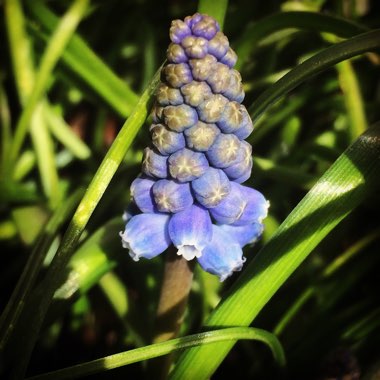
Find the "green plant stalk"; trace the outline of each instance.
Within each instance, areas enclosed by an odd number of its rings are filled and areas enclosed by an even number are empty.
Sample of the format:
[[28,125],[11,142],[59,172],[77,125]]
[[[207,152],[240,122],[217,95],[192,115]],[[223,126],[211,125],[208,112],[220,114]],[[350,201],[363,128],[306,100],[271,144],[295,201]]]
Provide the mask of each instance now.
[[35,294],[33,298],[38,303],[34,304],[33,300],[24,311],[25,315],[30,315],[29,324],[25,332],[22,334],[24,343],[17,354],[18,366],[13,369],[13,378],[20,378],[24,375],[31,353],[36,341],[43,321],[52,299],[54,293],[57,287],[63,282],[64,270],[88,221],[110,182],[137,133],[147,117],[151,98],[159,81],[160,75],[160,69],[155,75],[151,83],[140,99],[133,112],[123,126],[94,176],[71,221],[45,278],[39,294]]
[[343,94],[347,113],[349,120],[349,138],[351,142],[359,136],[368,128],[362,95],[361,94],[360,87],[353,67],[350,61],[344,61],[338,64],[337,63],[338,77]]
[[200,345],[209,345],[213,346],[213,343],[233,340],[234,341],[241,339],[248,340],[256,340],[265,343],[270,349],[277,365],[282,368],[285,366],[285,357],[283,349],[280,343],[274,335],[264,330],[247,327],[233,327],[223,329],[210,331],[175,339],[112,355],[96,360],[60,370],[29,378],[26,380],[55,380],[72,379],[101,372],[105,370],[109,370],[137,362],[168,354],[183,349]]
[[249,112],[254,122],[267,110],[270,105],[274,103],[286,94],[311,77],[336,64],[337,63],[369,51],[372,51],[380,48],[380,30],[376,29],[367,33],[362,34],[342,42],[336,44],[318,53],[293,69],[258,97],[256,101],[249,107]]
[[[372,192],[376,192],[379,187],[380,166],[377,164],[380,153],[380,124],[370,129],[348,148],[319,180],[281,225],[270,241],[264,246],[238,279],[224,299],[212,314],[206,323],[207,328],[215,326],[246,326],[250,324],[275,293],[295,270],[326,235]],[[192,349],[181,355],[169,379],[195,379],[200,380],[209,378],[233,346],[232,342],[214,346],[211,351],[209,347],[199,347]]]
[[261,39],[265,38],[269,35],[282,29],[293,28],[305,30],[309,30],[319,32],[328,32],[340,37],[348,38],[367,31],[367,27],[340,18],[312,12],[289,11],[272,15],[262,19],[255,23],[248,26],[246,30],[234,45],[239,59],[236,65],[236,70],[241,70],[251,54],[255,49]]
[[221,30],[223,30],[225,16],[228,6],[228,0],[199,0],[198,5],[198,12],[204,14],[211,16],[215,19],[216,19],[220,26]]
[[[65,50],[62,53],[62,61],[83,80],[116,111],[122,116],[126,118],[130,115],[139,98],[128,85],[115,75],[112,71],[89,47],[78,35],[73,35]],[[25,4],[39,23],[50,33],[56,28],[59,22],[59,18],[46,7],[43,2],[36,0]],[[37,33],[37,37],[47,40],[45,33]]]
[[11,335],[26,302],[27,298],[33,287],[49,248],[55,237],[58,230],[61,226],[72,213],[77,205],[83,193],[82,189],[77,191],[58,207],[53,215],[48,222],[42,234],[39,238],[26,264],[23,272],[0,318],[0,352],[2,351]]
[[87,8],[89,0],[76,0],[63,17],[60,23],[50,39],[47,47],[41,59],[40,68],[35,78],[32,91],[28,97],[27,102],[16,127],[11,153],[11,158],[16,159],[24,141],[33,113],[45,90],[52,72],[62,53],[84,14]]

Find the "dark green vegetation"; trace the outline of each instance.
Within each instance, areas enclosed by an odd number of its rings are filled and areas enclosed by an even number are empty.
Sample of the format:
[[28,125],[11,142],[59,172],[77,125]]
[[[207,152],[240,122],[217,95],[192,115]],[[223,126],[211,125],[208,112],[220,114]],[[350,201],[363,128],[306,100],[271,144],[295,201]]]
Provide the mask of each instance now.
[[[182,347],[197,346],[180,354],[171,377],[177,379],[227,379],[272,379],[282,376],[283,356],[273,332],[282,344],[286,358],[286,372],[291,379],[325,379],[361,372],[363,379],[371,380],[380,367],[379,241],[380,113],[380,5],[376,0],[288,1],[201,1],[199,5],[194,2],[122,1],[35,1],[4,0],[0,3],[1,29],[0,113],[1,131],[0,166],[0,312],[0,378],[20,378],[35,375],[140,347],[142,349],[60,373],[62,377],[114,369],[91,376],[95,378],[144,378],[144,360]],[[198,9],[218,18],[237,53],[246,93],[245,103],[256,127],[248,141],[253,145],[254,173],[248,183],[261,191],[272,202],[263,239],[254,247],[246,250],[247,263],[241,275],[236,274],[220,286],[218,279],[196,268],[194,284],[181,336],[216,330],[221,330],[149,348],[163,265],[162,257],[135,263],[121,247],[118,232],[124,228],[121,216],[129,200],[129,185],[139,171],[142,152],[148,141],[149,111],[157,79],[156,72],[165,58],[170,20],[192,14]]]

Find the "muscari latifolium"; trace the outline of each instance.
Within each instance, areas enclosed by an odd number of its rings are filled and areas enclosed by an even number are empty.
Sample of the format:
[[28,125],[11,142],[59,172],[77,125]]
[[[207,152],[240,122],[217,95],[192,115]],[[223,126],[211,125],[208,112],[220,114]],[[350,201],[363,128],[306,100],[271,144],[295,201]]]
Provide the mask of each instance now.
[[171,43],[167,51],[167,63],[162,71],[162,80],[156,92],[156,102],[152,113],[153,123],[150,127],[152,145],[144,150],[142,172],[131,184],[131,205],[125,214],[126,228],[121,234],[123,247],[127,248],[131,257],[137,262],[141,257],[150,259],[160,254],[173,244],[177,249],[177,254],[188,260],[196,259],[204,270],[218,276],[222,282],[235,271],[240,271],[245,260],[242,250],[244,246],[257,240],[263,229],[262,221],[266,216],[269,203],[260,192],[241,184],[250,177],[252,168],[252,148],[245,140],[253,130],[252,122],[245,107],[241,103],[245,97],[239,72],[233,68],[238,57],[230,47],[227,37],[221,32],[218,24],[212,17],[198,13],[183,20],[173,20],[170,30]]

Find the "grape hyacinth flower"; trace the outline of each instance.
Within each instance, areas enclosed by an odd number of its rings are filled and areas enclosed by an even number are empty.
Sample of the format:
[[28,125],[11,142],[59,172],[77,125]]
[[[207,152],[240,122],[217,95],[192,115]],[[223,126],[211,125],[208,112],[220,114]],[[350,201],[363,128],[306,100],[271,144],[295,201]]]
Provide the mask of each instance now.
[[260,192],[241,184],[250,177],[252,168],[252,147],[244,140],[253,130],[252,122],[245,107],[241,103],[244,97],[240,73],[234,69],[237,58],[226,37],[220,30],[218,23],[210,16],[197,13],[182,20],[173,21],[170,30],[171,43],[167,51],[167,63],[162,71],[162,81],[156,92],[156,102],[152,113],[153,123],[150,127],[152,146],[145,149],[141,174],[131,185],[131,209],[125,214],[126,226],[121,235],[123,247],[127,248],[131,257],[137,262],[141,257],[150,259],[162,253],[171,245],[177,248],[177,254],[188,260],[196,258],[204,270],[218,276],[221,281],[242,268],[244,260],[242,248],[258,239],[263,230],[262,221],[266,216],[269,203]]

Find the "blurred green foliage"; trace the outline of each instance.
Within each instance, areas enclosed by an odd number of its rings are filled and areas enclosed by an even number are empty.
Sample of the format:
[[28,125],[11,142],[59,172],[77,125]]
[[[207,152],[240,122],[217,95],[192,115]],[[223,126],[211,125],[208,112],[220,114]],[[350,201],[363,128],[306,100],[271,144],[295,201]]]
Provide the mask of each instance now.
[[[30,376],[150,344],[162,273],[163,258],[135,263],[121,247],[118,233],[123,227],[122,214],[129,201],[129,184],[139,172],[142,150],[148,144],[149,108],[157,79],[154,75],[165,59],[170,21],[197,12],[197,2],[138,0],[83,1],[3,0],[0,4],[0,64],[0,247],[0,377],[17,376],[16,363],[21,360],[20,368],[28,366],[28,350],[34,350],[26,373]],[[326,379],[361,372],[363,379],[371,380],[380,369],[379,267],[379,179],[373,166],[379,167],[379,127],[369,134],[367,146],[357,138],[380,119],[380,3],[374,0],[263,1],[254,0],[204,1],[199,5],[224,21],[224,30],[239,57],[239,65],[246,92],[244,103],[254,117],[255,130],[248,139],[253,146],[254,172],[248,183],[263,192],[272,204],[262,241],[245,253],[250,264],[244,278],[236,275],[221,285],[215,277],[197,269],[181,334],[201,332],[205,321],[215,321],[228,304],[255,276],[255,265],[265,265],[263,255],[275,255],[273,236],[287,226],[279,227],[314,185],[332,184],[325,192],[347,211],[341,218],[311,221],[305,228],[315,243],[298,262],[279,268],[285,276],[278,291],[260,307],[252,326],[274,332],[284,347],[290,379]],[[213,379],[273,379],[280,375],[268,348],[255,341],[239,341],[213,375]],[[144,378],[145,364],[141,362],[98,374],[93,378]],[[344,164],[346,148],[356,141],[364,167]],[[308,193],[308,208],[297,207],[302,213],[318,209],[328,217],[334,208],[319,209],[325,200]],[[251,322],[253,315],[243,309],[229,308],[230,320]],[[346,200],[335,185],[344,183],[347,189],[363,189],[359,197]],[[264,285],[253,289],[258,300],[266,290]],[[321,177],[333,165],[335,177]],[[184,367],[192,354],[180,357]],[[327,237],[329,223],[338,225]],[[374,33],[359,40],[354,37],[367,32]],[[320,69],[316,65],[337,57]],[[213,312],[220,300],[224,301],[218,312]],[[342,61],[351,50],[353,59]],[[285,251],[291,260],[297,252]],[[300,64],[313,57],[312,65]],[[297,70],[304,76],[297,82]],[[345,39],[348,45],[335,45]],[[303,236],[293,235],[294,242]]]

